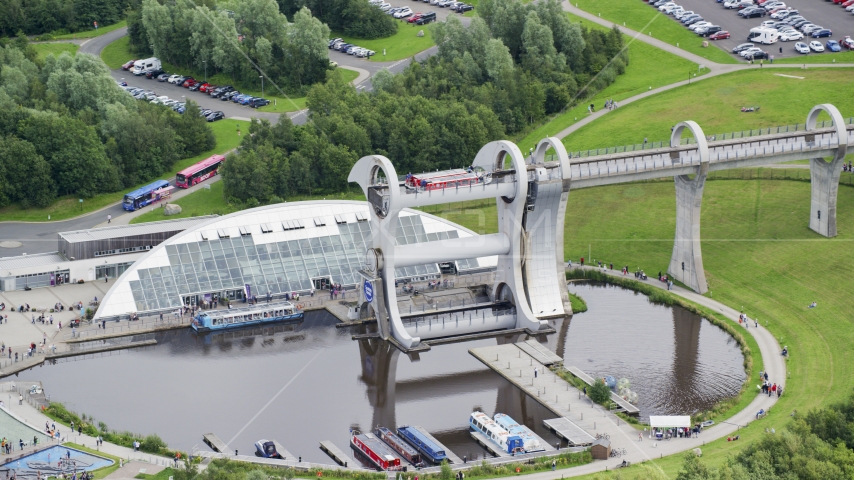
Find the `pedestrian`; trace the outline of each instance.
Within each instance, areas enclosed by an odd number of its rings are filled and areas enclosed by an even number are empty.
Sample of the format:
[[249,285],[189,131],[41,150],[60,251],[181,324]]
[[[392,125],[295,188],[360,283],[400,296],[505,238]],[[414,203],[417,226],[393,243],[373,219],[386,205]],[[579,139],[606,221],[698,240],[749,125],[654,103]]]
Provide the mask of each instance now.
[[111,214],[108,214],[108,223],[111,223]]
[[587,394],[587,388],[585,385],[583,388],[583,392],[586,397]]
[[642,433],[638,433],[638,436],[639,442],[642,442]]
[[556,469],[556,463],[553,459],[552,464],[552,470],[555,471]]
[[162,311],[159,315],[159,321],[162,322],[163,322],[163,315]]
[[22,394],[19,394],[19,405],[22,405],[23,398]]
[[754,319],[754,324],[757,329],[758,327],[758,320],[756,319]]
[[648,142],[648,141],[647,137],[644,137],[643,145],[644,144],[645,146]]
[[762,59],[760,59],[760,68],[764,67],[763,66],[764,60]]
[[774,57],[772,54],[769,59],[770,63],[773,64],[774,58]]
[[783,50],[781,46],[779,49],[779,53],[782,54],[783,52]]

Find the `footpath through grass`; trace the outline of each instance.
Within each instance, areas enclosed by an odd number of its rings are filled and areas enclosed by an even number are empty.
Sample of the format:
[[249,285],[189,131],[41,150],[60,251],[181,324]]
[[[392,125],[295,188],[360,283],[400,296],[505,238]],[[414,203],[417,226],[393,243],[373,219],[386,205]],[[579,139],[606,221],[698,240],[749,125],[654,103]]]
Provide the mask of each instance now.
[[[43,208],[22,209],[19,204],[15,203],[0,209],[0,221],[15,221],[38,222],[63,220],[92,212],[121,201],[124,194],[152,182],[157,179],[153,178],[136,186],[128,187],[118,192],[100,194],[88,199],[84,199],[81,207],[78,196],[67,196],[61,197],[50,206]],[[182,169],[214,154],[220,154],[232,150],[238,146],[241,138],[237,134],[238,125],[242,134],[248,133],[249,122],[231,119],[227,119],[209,124],[213,131],[217,141],[216,146],[211,150],[196,156],[180,160],[176,163],[170,171],[157,178],[169,179],[174,178],[175,174]]]
[[[688,72],[697,73],[698,65],[675,55],[624,35],[624,40],[628,45],[629,63],[624,74],[618,76],[614,82],[588,100],[554,117],[549,121],[531,132],[518,142],[523,151],[534,146],[543,138],[554,135],[573,124],[587,115],[587,105],[592,103],[601,108],[606,99],[612,99],[619,105],[620,101],[652,89],[687,79]],[[573,22],[582,21],[587,28],[607,29],[599,25],[591,23],[573,15],[569,15]]]
[[[351,43],[377,52],[368,61],[378,62],[395,61],[408,58],[435,45],[431,36],[431,30],[427,24],[420,26],[403,21],[399,23],[398,32],[390,37],[370,40],[346,36],[338,32],[331,32],[331,38],[341,37],[346,43]],[[346,53],[330,50],[330,60],[337,61],[343,56],[347,56]],[[425,32],[421,38],[417,36],[419,31]],[[422,11],[428,11],[430,6],[426,5]],[[416,11],[422,7],[413,7]],[[382,55],[384,49],[386,54]]]
[[79,50],[79,46],[72,43],[31,43],[30,45],[37,51],[37,59],[44,60],[48,55],[53,54],[57,56],[65,52],[67,52],[73,55]]
[[703,47],[702,42],[707,39],[699,36],[688,29],[670,16],[661,12],[656,8],[641,0],[571,0],[579,8],[594,15],[601,15],[602,18],[649,36],[653,37],[692,53],[717,63],[739,63],[735,57],[716,46],[713,41],[709,41],[709,47]]
[[123,27],[127,26],[127,22],[124,20],[115,24],[105,26],[101,26],[97,29],[92,28],[91,30],[84,31],[73,33],[54,36],[55,39],[87,39],[96,37],[113,31]]
[[[757,68],[723,75],[680,87],[625,106],[609,113],[597,121],[583,127],[563,140],[568,150],[573,151],[642,143],[645,136],[650,142],[669,140],[670,128],[681,120],[695,120],[707,135],[799,123],[804,123],[811,108],[822,103],[830,103],[836,106],[845,117],[854,116],[854,97],[845,89],[838,87],[848,83],[854,70],[845,68],[794,70]],[[760,112],[746,113],[740,112],[741,106],[761,106]]]

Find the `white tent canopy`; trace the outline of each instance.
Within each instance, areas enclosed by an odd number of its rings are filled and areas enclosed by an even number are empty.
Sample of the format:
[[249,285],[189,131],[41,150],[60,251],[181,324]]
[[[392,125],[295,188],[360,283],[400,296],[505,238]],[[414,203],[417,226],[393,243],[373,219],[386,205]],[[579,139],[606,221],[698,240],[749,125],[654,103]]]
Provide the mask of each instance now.
[[651,428],[683,428],[691,426],[691,420],[690,416],[649,416],[649,423]]

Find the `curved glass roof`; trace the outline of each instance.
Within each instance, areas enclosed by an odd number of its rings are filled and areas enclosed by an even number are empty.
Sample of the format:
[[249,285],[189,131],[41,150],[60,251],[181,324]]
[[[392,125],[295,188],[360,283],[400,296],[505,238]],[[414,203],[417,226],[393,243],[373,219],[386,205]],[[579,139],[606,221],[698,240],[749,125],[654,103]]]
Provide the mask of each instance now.
[[[95,318],[179,308],[187,296],[223,293],[242,289],[248,284],[253,294],[260,296],[309,291],[313,280],[319,278],[344,285],[354,285],[361,280],[357,272],[364,264],[364,255],[371,242],[370,212],[367,202],[341,201],[313,201],[280,204],[256,208],[213,219],[170,238],[144,256],[122,275],[106,295]],[[414,210],[401,212],[396,238],[398,244],[409,244],[476,235],[470,231],[438,217]],[[439,275],[440,268],[436,263],[396,269],[396,277],[400,279]],[[457,261],[458,270],[485,268],[495,265],[495,257]]]

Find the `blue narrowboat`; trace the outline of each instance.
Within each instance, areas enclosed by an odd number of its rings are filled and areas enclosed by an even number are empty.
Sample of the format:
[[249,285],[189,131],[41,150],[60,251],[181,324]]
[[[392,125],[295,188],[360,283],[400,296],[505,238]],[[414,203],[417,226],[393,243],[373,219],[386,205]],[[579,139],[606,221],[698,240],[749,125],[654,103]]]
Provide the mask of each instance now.
[[398,435],[417,449],[426,459],[435,464],[439,464],[443,461],[447,459],[446,453],[433,441],[415,427],[406,426],[402,426],[397,429]]
[[525,453],[523,439],[516,435],[512,435],[503,428],[487,415],[482,412],[473,412],[470,416],[469,424],[471,428],[481,433],[501,448],[501,450],[510,454]]
[[304,316],[303,311],[290,302],[279,302],[234,309],[201,312],[193,318],[192,328],[198,332],[216,331],[277,322],[301,320]]
[[518,423],[508,415],[500,413],[495,413],[494,418],[495,422],[509,433],[517,436],[522,439],[524,448],[527,453],[546,450],[540,441],[540,439],[526,426]]
[[378,427],[375,431],[376,436],[382,440],[397,453],[414,466],[419,467],[424,466],[420,453],[387,428],[383,427]]

